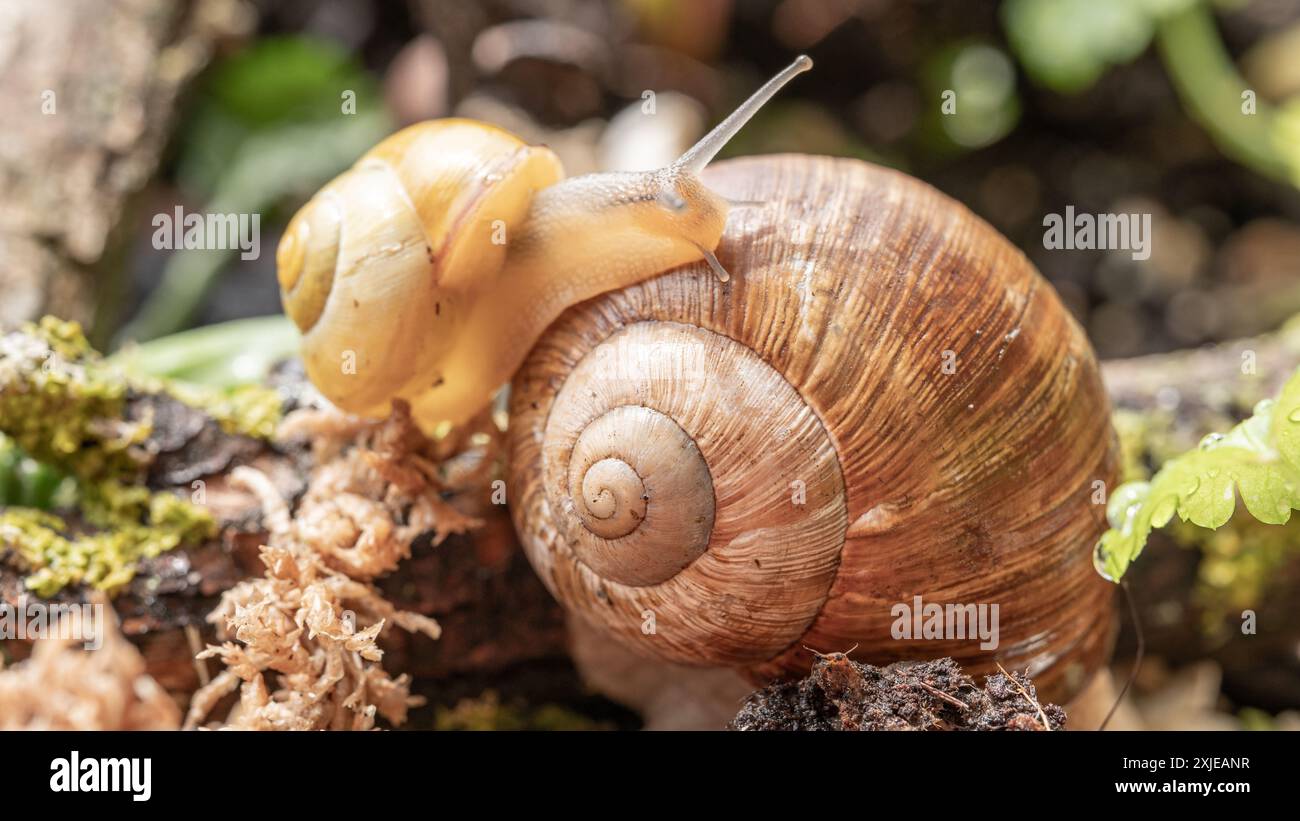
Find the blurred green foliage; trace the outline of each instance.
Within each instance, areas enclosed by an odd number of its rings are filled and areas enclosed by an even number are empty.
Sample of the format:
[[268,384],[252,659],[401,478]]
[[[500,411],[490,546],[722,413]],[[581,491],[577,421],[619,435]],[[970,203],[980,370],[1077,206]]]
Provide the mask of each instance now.
[[276,315],[214,324],[174,334],[145,343],[129,345],[108,359],[133,377],[155,377],[227,390],[263,383],[273,365],[296,354],[300,343],[300,333],[286,316]]
[[[280,143],[279,135],[298,132],[303,127],[322,129],[345,124],[349,117],[366,117],[377,112],[379,96],[377,82],[344,51],[328,41],[297,37],[276,37],[261,40],[214,68],[202,87],[196,105],[180,131],[181,150],[177,160],[177,177],[186,195],[209,200],[217,198],[228,185],[227,176],[252,160],[249,149]],[[343,115],[344,94],[348,91],[355,93],[356,115]],[[301,150],[290,166],[313,160]],[[306,191],[318,185],[304,178],[299,184]]]
[[1253,106],[1247,106],[1246,97],[1254,93],[1238,71],[1223,43],[1212,15],[1206,7],[1194,5],[1163,20],[1159,28],[1158,45],[1172,81],[1190,114],[1211,136],[1226,155],[1262,174],[1300,186],[1300,129],[1294,113],[1300,100],[1292,99],[1279,108],[1262,99],[1253,99]]
[[11,506],[22,506],[45,510],[54,506],[62,498],[66,498],[68,484],[66,475],[55,469],[32,459],[22,452],[12,440],[0,433],[0,508]]
[[1158,21],[1164,16],[1193,4],[1198,0],[1008,0],[1001,8],[1002,19],[1009,41],[1029,75],[1037,82],[1059,92],[1073,93],[1089,88],[1109,67],[1132,61],[1147,48],[1155,34]]
[[1000,9],[1009,43],[1032,80],[1059,93],[1079,93],[1093,86],[1109,68],[1133,61],[1155,42],[1172,81],[1191,117],[1206,130],[1225,154],[1260,173],[1300,186],[1300,100],[1291,99],[1278,107],[1253,98],[1254,92],[1238,71],[1222,41],[1207,0],[1007,0]]
[[1014,128],[1020,117],[1021,105],[1016,89],[1016,76],[1013,64],[1005,52],[989,42],[976,40],[954,43],[935,52],[929,59],[923,71],[926,98],[940,100],[939,105],[929,107],[924,134],[931,150],[942,153],[955,148],[969,150],[989,145],[1003,138]]
[[[284,201],[303,199],[351,164],[357,157],[391,131],[391,122],[383,108],[377,82],[343,50],[328,42],[305,37],[279,37],[260,40],[215,68],[202,87],[192,115],[179,133],[178,178],[185,195],[203,201],[206,213],[263,214],[263,229],[271,222],[265,217]],[[185,328],[212,282],[236,251],[209,249],[176,251],[168,261],[161,283],[116,339],[144,341]],[[263,244],[261,254],[275,253]]]

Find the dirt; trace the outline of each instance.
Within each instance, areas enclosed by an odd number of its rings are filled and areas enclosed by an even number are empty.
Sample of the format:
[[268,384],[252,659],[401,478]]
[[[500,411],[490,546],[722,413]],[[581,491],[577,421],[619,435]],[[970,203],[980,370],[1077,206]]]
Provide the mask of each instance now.
[[817,658],[810,675],[802,680],[775,683],[750,695],[729,728],[736,730],[936,730],[940,731],[1059,730],[1065,727],[1066,713],[1059,706],[1039,703],[1032,682],[1025,676],[1012,673],[987,676],[982,689],[950,658],[921,662],[900,662],[882,668],[856,662],[837,652]]

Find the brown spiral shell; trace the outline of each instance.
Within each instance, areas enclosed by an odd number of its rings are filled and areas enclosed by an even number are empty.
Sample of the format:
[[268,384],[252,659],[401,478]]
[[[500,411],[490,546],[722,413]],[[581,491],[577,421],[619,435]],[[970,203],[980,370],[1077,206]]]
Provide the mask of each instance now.
[[[512,382],[509,497],[525,551],[548,587],[568,609],[642,652],[682,663],[737,666],[758,680],[807,671],[811,652],[847,651],[872,662],[951,655],[974,672],[1029,668],[1047,698],[1063,698],[1081,687],[1108,653],[1112,631],[1111,586],[1093,571],[1090,550],[1106,524],[1097,489],[1115,484],[1116,445],[1095,358],[1080,328],[1023,254],[960,204],[906,175],[854,160],[772,155],[717,163],[704,174],[705,184],[733,201],[758,203],[733,210],[717,255],[733,279],[719,284],[701,262],[571,307],[544,335]],[[891,634],[896,604],[998,604],[999,647],[983,651],[978,637],[900,641]]]

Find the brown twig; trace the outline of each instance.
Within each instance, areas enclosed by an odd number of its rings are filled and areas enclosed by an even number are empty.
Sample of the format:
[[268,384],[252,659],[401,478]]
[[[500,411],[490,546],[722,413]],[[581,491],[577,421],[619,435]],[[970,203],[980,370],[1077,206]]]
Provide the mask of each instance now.
[[918,680],[915,683],[932,695],[955,706],[964,711],[970,709],[968,705],[955,697],[936,688],[923,681]]
[[1045,712],[1037,700],[1030,695],[1027,691],[1017,680],[1014,676],[1005,670],[1000,663],[997,663],[997,667],[1008,679],[1021,695],[1025,697],[1037,710],[1045,730],[1051,731],[1052,727]]
[[206,660],[197,657],[204,650],[204,644],[197,626],[187,623],[183,628],[192,656],[194,656],[193,663],[200,686],[206,686],[211,680]]

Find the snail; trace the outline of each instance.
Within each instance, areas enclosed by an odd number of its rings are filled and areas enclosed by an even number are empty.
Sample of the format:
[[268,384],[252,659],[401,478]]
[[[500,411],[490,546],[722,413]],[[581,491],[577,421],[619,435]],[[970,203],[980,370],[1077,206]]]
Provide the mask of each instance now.
[[[803,56],[769,82],[671,167],[643,174],[603,174],[564,180],[554,156],[486,125],[456,119],[413,126],[384,141],[316,196],[292,221],[277,255],[286,310],[304,332],[304,358],[316,386],[346,410],[381,415],[395,396],[409,399],[421,424],[471,415],[510,375],[507,494],[520,542],[542,581],[568,611],[644,654],[681,664],[734,667],[757,682],[808,672],[812,654],[845,651],[874,663],[949,655],[973,672],[1028,668],[1046,699],[1063,699],[1081,689],[1106,660],[1114,634],[1110,585],[1093,570],[1092,547],[1107,524],[1097,491],[1115,482],[1117,447],[1095,357],[1079,325],[1024,255],[965,207],[910,176],[855,160],[783,154],[709,162],[725,142],[779,87],[812,64]],[[996,606],[996,636],[898,637],[899,612],[920,598],[950,617]],[[356,352],[355,374],[338,367],[348,351]]]
[[529,146],[504,130],[476,121],[454,118],[414,124],[385,139],[317,193],[289,222],[277,250],[277,272],[284,309],[303,334],[302,353],[308,376],[326,398],[344,410],[367,416],[383,417],[395,397],[411,402],[413,416],[430,431],[440,422],[462,422],[482,408],[495,389],[507,382],[543,330],[568,306],[696,260],[706,260],[720,279],[728,279],[712,252],[723,230],[729,204],[699,183],[698,174],[738,129],[789,80],[812,65],[802,56],[769,82],[672,165],[651,172],[591,174],[564,180],[559,159],[548,148]]

